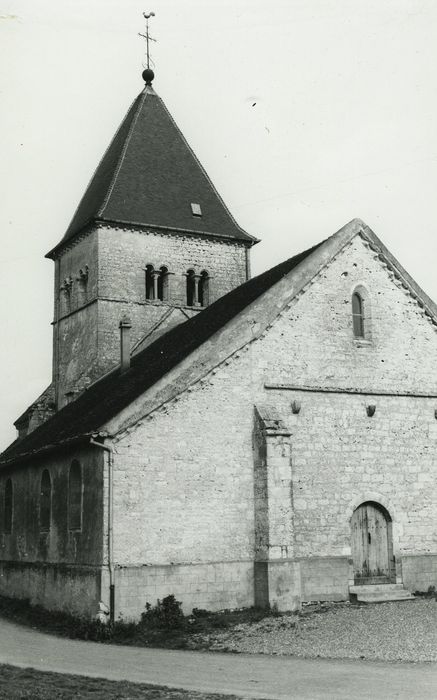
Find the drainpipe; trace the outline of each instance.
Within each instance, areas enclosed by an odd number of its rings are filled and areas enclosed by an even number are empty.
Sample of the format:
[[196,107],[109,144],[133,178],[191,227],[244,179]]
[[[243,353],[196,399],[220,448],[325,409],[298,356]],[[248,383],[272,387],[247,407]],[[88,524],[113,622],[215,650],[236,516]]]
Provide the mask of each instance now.
[[113,547],[113,476],[114,454],[113,447],[99,442],[91,438],[89,443],[106,451],[108,455],[108,530],[107,534],[108,550],[108,558],[109,580],[110,582],[109,591],[110,624],[114,622],[115,600],[114,566]]

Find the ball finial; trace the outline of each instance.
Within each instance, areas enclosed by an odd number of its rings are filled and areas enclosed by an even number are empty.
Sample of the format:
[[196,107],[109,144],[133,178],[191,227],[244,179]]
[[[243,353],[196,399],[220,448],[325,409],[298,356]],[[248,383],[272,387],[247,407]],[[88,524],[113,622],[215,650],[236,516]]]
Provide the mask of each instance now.
[[147,68],[143,71],[142,76],[146,84],[147,85],[151,85],[154,78],[154,73],[152,69],[148,68]]

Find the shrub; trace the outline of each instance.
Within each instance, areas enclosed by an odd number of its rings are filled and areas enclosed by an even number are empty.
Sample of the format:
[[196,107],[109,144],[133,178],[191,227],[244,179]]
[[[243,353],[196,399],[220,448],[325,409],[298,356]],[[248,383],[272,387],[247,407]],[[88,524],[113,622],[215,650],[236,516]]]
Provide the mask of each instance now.
[[152,607],[150,603],[146,603],[146,609],[141,616],[141,624],[146,627],[154,627],[170,629],[181,627],[185,619],[182,610],[182,603],[176,600],[172,593],[161,600],[157,599],[157,605]]

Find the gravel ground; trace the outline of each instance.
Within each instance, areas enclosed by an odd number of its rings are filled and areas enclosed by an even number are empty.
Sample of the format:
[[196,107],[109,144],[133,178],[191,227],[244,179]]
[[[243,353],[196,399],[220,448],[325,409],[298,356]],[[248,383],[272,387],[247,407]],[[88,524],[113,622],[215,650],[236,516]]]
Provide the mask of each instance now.
[[299,656],[313,658],[317,657],[419,662],[428,661],[437,661],[437,602],[433,599],[416,599],[411,601],[396,602],[359,606],[346,604],[322,604],[305,608],[303,613],[267,618],[253,624],[241,624],[228,631],[214,633],[196,640],[202,643],[207,642],[211,651],[225,651]]

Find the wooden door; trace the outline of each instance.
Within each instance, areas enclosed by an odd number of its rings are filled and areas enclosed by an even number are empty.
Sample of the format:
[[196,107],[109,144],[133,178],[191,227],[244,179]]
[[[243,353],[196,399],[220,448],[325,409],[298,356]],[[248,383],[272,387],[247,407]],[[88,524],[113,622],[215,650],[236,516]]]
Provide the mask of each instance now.
[[381,583],[390,581],[390,557],[389,534],[389,524],[383,509],[370,501],[359,506],[354,512],[351,520],[352,538],[352,552],[355,581],[365,583]]

